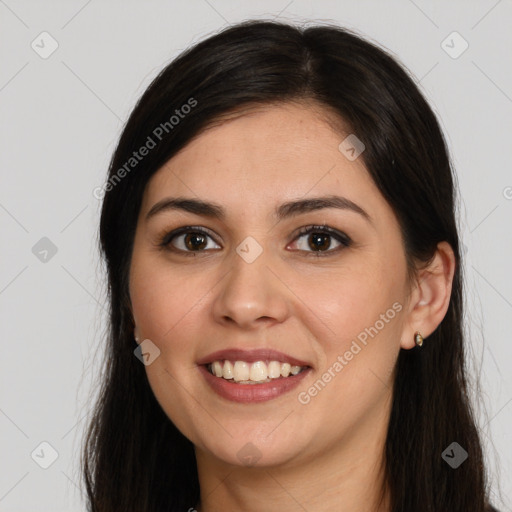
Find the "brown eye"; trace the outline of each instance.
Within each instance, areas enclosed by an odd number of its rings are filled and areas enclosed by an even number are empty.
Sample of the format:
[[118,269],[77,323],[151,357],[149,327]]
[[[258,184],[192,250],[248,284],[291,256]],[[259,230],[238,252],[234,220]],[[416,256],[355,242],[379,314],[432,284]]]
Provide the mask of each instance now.
[[199,228],[186,227],[174,231],[164,236],[159,245],[174,250],[186,253],[203,252],[207,249],[218,249],[221,247],[215,243],[212,244],[210,241],[214,242],[213,238],[205,231]]
[[352,241],[348,236],[341,232],[325,226],[312,226],[301,229],[295,240],[296,248],[301,251],[319,256],[324,254],[328,255],[336,252],[351,245]]
[[198,233],[194,233],[190,234],[187,234],[184,239],[184,243],[187,249],[194,250],[203,249],[207,246],[206,236]]
[[311,233],[308,238],[308,242],[309,247],[313,250],[325,250],[329,249],[330,244],[331,235],[324,234],[320,233]]

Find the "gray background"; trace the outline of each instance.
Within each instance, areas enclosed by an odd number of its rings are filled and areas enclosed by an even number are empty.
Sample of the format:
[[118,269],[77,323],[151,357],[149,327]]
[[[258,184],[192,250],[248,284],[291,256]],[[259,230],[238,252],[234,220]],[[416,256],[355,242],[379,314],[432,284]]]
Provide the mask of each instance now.
[[[468,310],[466,326],[470,336],[474,375],[480,373],[485,407],[478,409],[484,444],[492,468],[494,503],[509,512],[512,487],[512,390],[510,334],[512,330],[512,296],[511,257],[512,181],[510,155],[512,129],[511,0],[453,1],[317,1],[296,0],[241,2],[226,0],[197,0],[176,2],[86,1],[49,2],[0,0],[0,220],[2,225],[0,279],[2,354],[0,361],[0,511],[85,511],[79,490],[78,453],[100,359],[105,320],[104,277],[95,246],[100,204],[91,191],[104,183],[108,163],[122,126],[138,97],[160,69],[186,47],[228,24],[250,17],[333,21],[357,31],[393,52],[416,77],[441,120],[459,177],[461,194],[460,227],[467,254],[466,266]],[[40,33],[46,31],[58,42],[58,49],[45,60],[30,46],[34,40],[39,52],[51,50],[51,40]],[[39,443],[48,442],[59,456],[46,470],[39,466],[52,462],[52,449]],[[466,40],[469,46],[460,56]]]

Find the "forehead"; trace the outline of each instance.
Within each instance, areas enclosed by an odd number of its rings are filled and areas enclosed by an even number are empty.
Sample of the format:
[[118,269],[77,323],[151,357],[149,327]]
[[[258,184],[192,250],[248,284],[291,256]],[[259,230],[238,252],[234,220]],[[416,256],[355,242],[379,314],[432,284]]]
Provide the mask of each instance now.
[[146,211],[155,203],[168,195],[205,198],[230,206],[238,212],[252,210],[270,209],[284,201],[312,195],[341,194],[355,201],[363,201],[368,206],[367,211],[382,205],[383,200],[368,173],[361,158],[350,160],[338,147],[350,133],[343,125],[342,121],[333,117],[329,112],[318,107],[305,104],[290,103],[256,108],[231,116],[220,123],[214,124],[194,139],[153,175],[146,188],[142,208]]

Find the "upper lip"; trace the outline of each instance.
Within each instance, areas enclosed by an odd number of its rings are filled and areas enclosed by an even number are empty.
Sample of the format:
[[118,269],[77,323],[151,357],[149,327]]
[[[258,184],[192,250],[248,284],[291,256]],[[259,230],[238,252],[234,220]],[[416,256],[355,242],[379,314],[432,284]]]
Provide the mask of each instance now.
[[220,350],[209,354],[201,358],[197,362],[198,365],[204,365],[223,360],[236,361],[244,361],[250,363],[258,361],[278,361],[284,363],[288,363],[292,365],[305,367],[311,365],[306,362],[278,351],[270,349],[260,349],[246,350],[234,348]]

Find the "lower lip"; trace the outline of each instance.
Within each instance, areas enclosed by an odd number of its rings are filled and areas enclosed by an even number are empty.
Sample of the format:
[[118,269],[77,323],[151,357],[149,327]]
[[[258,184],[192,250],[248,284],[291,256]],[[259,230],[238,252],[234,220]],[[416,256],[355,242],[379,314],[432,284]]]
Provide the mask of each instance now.
[[266,383],[256,384],[238,384],[226,379],[212,375],[204,365],[200,365],[199,370],[203,375],[207,382],[216,393],[222,397],[235,402],[246,403],[261,402],[271,400],[280,396],[296,388],[303,378],[312,370],[308,368],[296,375],[290,375],[289,377],[276,379]]

